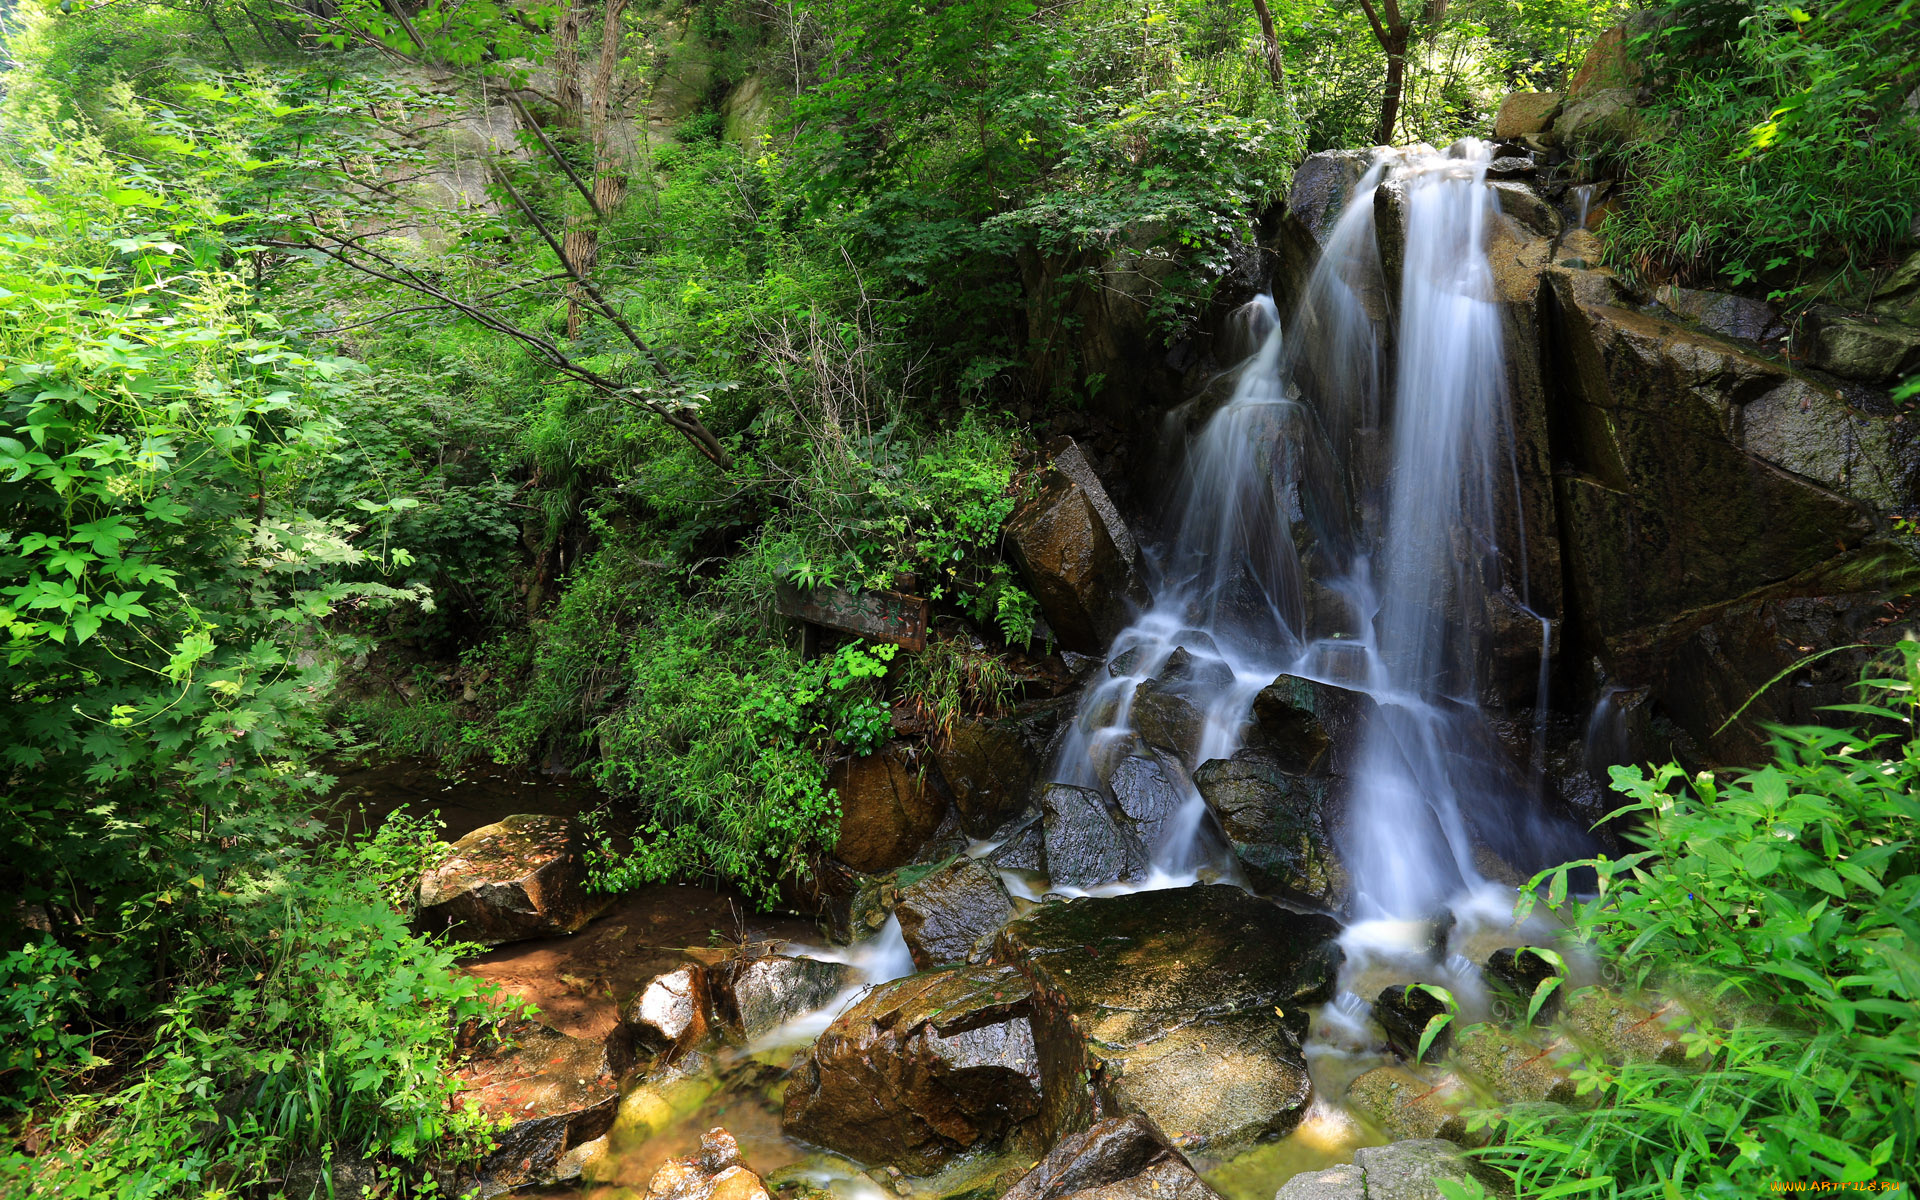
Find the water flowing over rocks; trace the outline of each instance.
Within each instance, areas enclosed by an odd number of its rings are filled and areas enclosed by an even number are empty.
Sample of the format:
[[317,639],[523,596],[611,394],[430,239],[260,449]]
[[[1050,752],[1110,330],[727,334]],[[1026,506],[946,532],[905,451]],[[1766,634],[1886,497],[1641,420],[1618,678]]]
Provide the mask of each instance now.
[[879,986],[831,1024],[806,1057],[786,1093],[784,1124],[790,1134],[873,1164],[890,1165],[918,1175],[933,1170],[962,1150],[1005,1136],[1040,1112],[1042,1083],[1032,1024],[1033,996],[1027,981],[1011,967],[973,966],[927,972]]
[[1197,1175],[1189,1161],[1152,1122],[1138,1115],[1103,1119],[1082,1131],[1066,1136],[1007,1193],[1004,1200],[1218,1200],[1217,1194]]
[[587,893],[583,840],[577,826],[565,817],[521,814],[475,830],[454,844],[450,858],[423,875],[417,890],[417,921],[424,929],[453,931],[458,938],[488,945],[573,932],[584,926],[606,902]]
[[762,957],[734,959],[712,970],[714,1009],[720,1020],[750,1042],[800,1015],[818,1009],[857,981],[858,973],[850,964],[803,957],[770,955]]
[[1068,438],[1050,448],[1051,465],[1043,477],[1039,494],[1016,511],[1006,525],[1007,542],[1051,628],[1063,647],[1098,654],[1128,622],[1135,611],[1151,604],[1135,541],[1079,448]]
[[1109,1115],[1140,1114],[1150,1119],[1180,1145],[1223,1150],[1289,1131],[1308,1102],[1310,1086],[1299,1039],[1305,1028],[1306,1006],[1328,997],[1338,960],[1335,924],[1328,918],[1292,913],[1231,887],[1203,885],[1046,905],[1001,931],[995,957],[1015,965],[1032,983],[1035,1038],[1045,1084],[1044,1129],[1054,1136]]

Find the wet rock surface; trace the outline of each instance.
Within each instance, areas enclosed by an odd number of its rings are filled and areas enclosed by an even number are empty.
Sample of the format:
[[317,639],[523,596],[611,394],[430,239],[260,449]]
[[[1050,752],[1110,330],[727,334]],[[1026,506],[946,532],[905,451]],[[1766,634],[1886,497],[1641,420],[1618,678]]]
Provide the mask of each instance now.
[[1057,1134],[1109,1115],[1145,1115],[1182,1146],[1219,1150],[1288,1131],[1297,1121],[1310,1091],[1299,1039],[1305,1029],[1305,1006],[1328,996],[1338,961],[1337,925],[1328,918],[1291,913],[1231,886],[1200,886],[1049,904],[1001,931],[995,956],[1013,964],[1033,982],[1036,1039],[1047,1084],[1045,1128]]
[[1870,314],[1854,314],[1827,305],[1814,309],[1812,323],[1813,342],[1809,358],[1811,365],[1842,377],[1877,385],[1889,385],[1920,368],[1920,328]]
[[1151,1121],[1137,1115],[1104,1119],[1084,1130],[1066,1136],[1008,1192],[1003,1200],[1218,1200],[1216,1193],[1200,1178],[1186,1158]]
[[1297,1177],[1281,1189],[1274,1200],[1382,1200],[1440,1200],[1439,1183],[1444,1180],[1468,1186],[1478,1182],[1489,1186],[1496,1195],[1501,1191],[1500,1179],[1491,1173],[1476,1170],[1455,1144],[1435,1139],[1411,1139],[1355,1150],[1353,1164]]
[[1364,692],[1284,674],[1256,695],[1251,708],[1252,725],[1246,736],[1246,745],[1272,756],[1286,770],[1299,774],[1318,771],[1344,774],[1348,758],[1357,751],[1360,734],[1375,705]]
[[1370,166],[1372,153],[1365,150],[1330,150],[1311,155],[1295,169],[1287,199],[1288,214],[1320,245],[1324,245],[1355,186]]
[[[1388,1035],[1389,1045],[1409,1060],[1420,1060],[1417,1051],[1430,1021],[1449,1012],[1447,1005],[1429,992],[1415,986],[1394,985],[1382,990],[1373,1006],[1374,1016]],[[1435,1061],[1445,1054],[1452,1042],[1452,1028],[1443,1027],[1428,1048],[1424,1061]]]
[[1012,967],[973,966],[926,972],[878,987],[832,1023],[805,1058],[786,1092],[784,1123],[789,1134],[874,1164],[889,1165],[917,1175],[931,1171],[964,1149],[1005,1136],[1041,1112],[1041,1074],[1031,1021],[1032,993],[1028,982]]
[[690,964],[652,979],[629,1004],[623,1014],[622,1021],[637,1050],[643,1053],[677,1057],[704,1039],[710,1028],[711,1003],[706,969]]
[[1349,878],[1332,838],[1331,785],[1327,779],[1288,772],[1278,759],[1263,751],[1244,750],[1225,760],[1211,760],[1194,773],[1194,782],[1248,876],[1258,889],[1330,908],[1344,902]]
[[1021,725],[1010,720],[962,720],[956,722],[951,732],[935,749],[935,760],[951,794],[963,828],[972,837],[986,837],[1029,802],[1042,765],[1043,746]]
[[1148,871],[1148,852],[1131,827],[1115,814],[1104,795],[1096,790],[1052,783],[1043,790],[1041,801],[1046,859],[1051,883],[1063,887],[1082,887],[1143,877]]
[[1564,1065],[1577,1056],[1573,1048],[1562,1039],[1552,1038],[1542,1045],[1488,1025],[1476,1025],[1462,1031],[1452,1044],[1452,1065],[1503,1103],[1544,1101],[1572,1105],[1580,1102],[1577,1087]]
[[848,964],[804,957],[772,955],[730,961],[712,970],[715,1010],[720,1019],[748,1040],[758,1038],[794,1018],[823,1006],[858,980],[858,971]]
[[990,938],[1012,915],[1013,905],[996,871],[984,864],[963,857],[903,889],[895,913],[916,966],[923,969],[940,964],[966,962],[974,956],[976,947]]
[[1654,298],[1677,316],[1711,332],[1753,343],[1772,341],[1785,336],[1787,330],[1774,309],[1762,301],[1730,294],[1688,289],[1672,285],[1658,289]]
[[607,903],[587,893],[584,843],[577,825],[566,817],[522,813],[473,831],[454,844],[451,857],[422,876],[417,893],[417,923],[428,930],[451,931],[459,938],[491,945],[577,931]]
[[946,800],[904,756],[897,747],[888,747],[869,756],[842,760],[830,771],[829,782],[840,800],[841,821],[833,856],[859,872],[877,873],[889,871],[911,862],[922,845],[938,830],[948,807]]
[[1466,1146],[1483,1145],[1488,1138],[1484,1131],[1469,1134],[1467,1111],[1478,1103],[1472,1089],[1459,1075],[1447,1073],[1428,1080],[1395,1066],[1385,1066],[1366,1072],[1350,1083],[1346,1096],[1348,1107],[1390,1137],[1409,1139],[1440,1139]]
[[1007,543],[1060,643],[1071,650],[1099,654],[1137,611],[1152,602],[1140,565],[1138,548],[1081,451],[1069,441],[1053,454],[1053,464],[1042,479],[1040,493],[1011,515],[1006,527]]
[[658,1168],[647,1185],[646,1200],[768,1200],[768,1193],[762,1179],[744,1165],[736,1139],[723,1128],[714,1128],[703,1137],[698,1154],[669,1160]]
[[1183,805],[1186,785],[1184,767],[1169,754],[1129,755],[1113,772],[1109,785],[1119,809],[1131,824],[1136,837],[1149,850],[1159,844],[1166,834],[1168,823]]
[[498,1148],[475,1169],[473,1182],[485,1196],[551,1180],[565,1151],[607,1133],[619,1103],[619,1078],[632,1063],[623,1037],[617,1035],[604,1042],[571,1037],[531,1020],[511,1020],[485,1033],[467,1057],[451,1074],[468,1088],[461,1097],[490,1119],[506,1124],[495,1136]]

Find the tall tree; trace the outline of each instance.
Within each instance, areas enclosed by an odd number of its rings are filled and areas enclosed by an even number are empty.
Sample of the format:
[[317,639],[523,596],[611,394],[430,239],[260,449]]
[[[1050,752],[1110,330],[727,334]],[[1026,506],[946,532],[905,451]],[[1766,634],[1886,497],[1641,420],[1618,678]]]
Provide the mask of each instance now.
[[[1406,59],[1413,27],[1412,18],[1404,12],[1397,0],[1381,0],[1378,10],[1372,0],[1358,0],[1376,38],[1387,58],[1387,75],[1382,97],[1380,117],[1373,136],[1376,144],[1388,144],[1392,141],[1405,84]],[[1430,0],[1429,6],[1435,19],[1444,9],[1444,0]]]
[[1275,25],[1267,0],[1252,0],[1262,31],[1264,61],[1271,80],[1276,88],[1283,88],[1285,84],[1285,74],[1284,61],[1278,39]]

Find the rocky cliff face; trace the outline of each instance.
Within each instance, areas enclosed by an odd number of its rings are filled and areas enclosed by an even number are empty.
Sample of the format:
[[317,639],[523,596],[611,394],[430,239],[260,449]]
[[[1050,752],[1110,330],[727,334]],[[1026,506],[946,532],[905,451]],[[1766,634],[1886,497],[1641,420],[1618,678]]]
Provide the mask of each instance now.
[[[1875,312],[1817,312],[1790,346],[1780,314],[1755,299],[1675,288],[1641,291],[1598,264],[1602,249],[1518,155],[1489,173],[1505,216],[1488,243],[1505,320],[1516,488],[1501,530],[1507,579],[1527,578],[1529,607],[1563,631],[1550,644],[1558,686],[1590,700],[1604,689],[1643,690],[1638,739],[1664,728],[1666,738],[1634,747],[1637,753],[1691,752],[1711,761],[1749,760],[1760,752],[1761,722],[1817,720],[1819,706],[1842,702],[1869,650],[1836,654],[1762,691],[1739,724],[1722,729],[1724,721],[1768,681],[1813,651],[1897,637],[1920,572],[1899,522],[1920,504],[1920,439],[1883,390],[1899,378],[1920,329],[1906,324],[1908,291],[1920,294],[1920,256],[1896,277]],[[1311,158],[1298,172],[1278,246],[1286,259],[1275,283],[1305,278],[1325,227],[1361,172],[1353,152],[1331,152]],[[1539,661],[1536,641],[1501,638],[1491,700],[1526,703]],[[1391,270],[1397,227],[1392,197],[1375,197],[1384,264]],[[1537,99],[1507,115],[1515,126],[1554,106]],[[1487,616],[1495,631],[1516,621],[1513,612]]]

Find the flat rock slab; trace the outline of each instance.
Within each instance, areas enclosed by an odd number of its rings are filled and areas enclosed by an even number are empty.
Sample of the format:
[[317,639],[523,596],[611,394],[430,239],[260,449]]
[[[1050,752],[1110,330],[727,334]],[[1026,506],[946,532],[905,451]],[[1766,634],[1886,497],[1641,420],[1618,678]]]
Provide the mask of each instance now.
[[611,1128],[619,1101],[619,1077],[631,1063],[621,1036],[602,1041],[572,1037],[531,1020],[510,1020],[488,1032],[452,1074],[470,1090],[461,1093],[461,1103],[473,1102],[484,1116],[507,1125],[495,1135],[499,1147],[476,1168],[475,1181],[486,1196],[551,1180],[565,1151],[601,1136]]
[[583,838],[576,824],[567,817],[522,813],[476,830],[454,843],[452,857],[424,874],[418,887],[417,921],[426,930],[451,931],[460,938],[489,945],[576,932],[607,905],[605,900],[587,893]]
[[1309,1100],[1310,1086],[1299,1040],[1306,1027],[1306,1006],[1329,997],[1338,965],[1337,924],[1329,918],[1294,913],[1229,886],[1196,886],[1047,905],[1007,927],[996,942],[996,957],[1016,965],[1033,983],[1035,1034],[1046,1084],[1045,1128],[1056,1135],[1106,1116],[1137,1114],[1148,1117],[1180,1146],[1228,1149],[1290,1130]]
[[1186,1158],[1151,1121],[1137,1115],[1104,1119],[1085,1130],[1066,1136],[1006,1194],[1005,1200],[1216,1200],[1218,1195],[1200,1178]]
[[879,986],[831,1024],[804,1059],[785,1094],[784,1126],[789,1134],[875,1165],[892,1166],[914,1174],[928,1174],[963,1150],[1007,1135],[1041,1111],[1041,1077],[1031,1024],[1032,994],[1027,981],[1012,967],[972,966],[926,972]]

